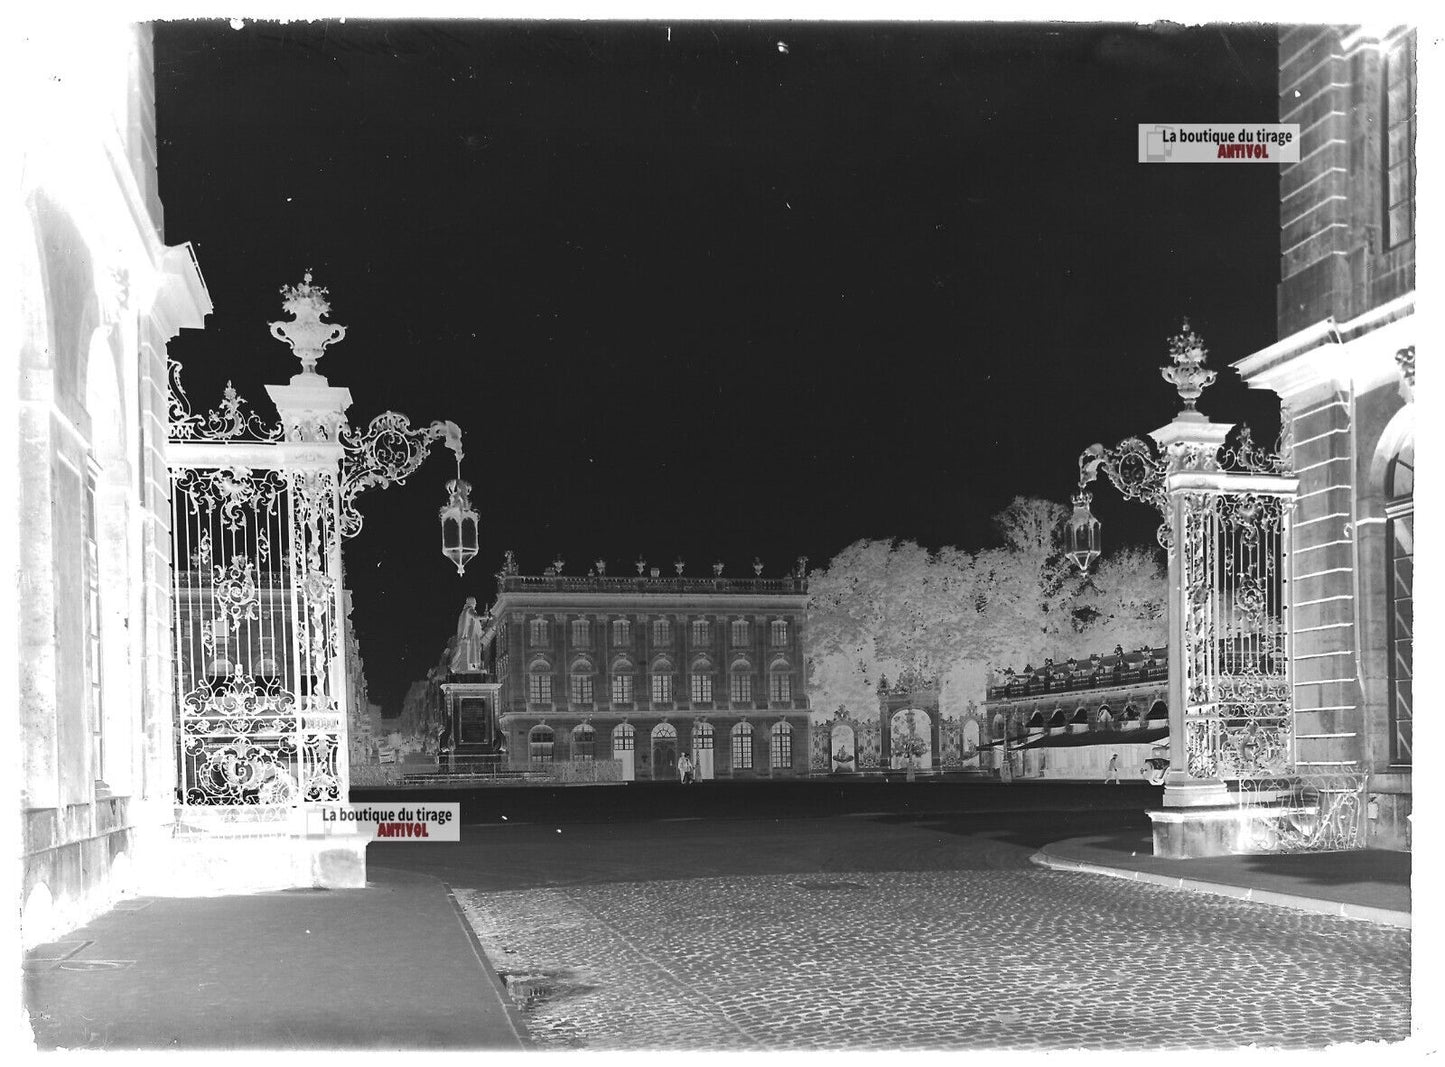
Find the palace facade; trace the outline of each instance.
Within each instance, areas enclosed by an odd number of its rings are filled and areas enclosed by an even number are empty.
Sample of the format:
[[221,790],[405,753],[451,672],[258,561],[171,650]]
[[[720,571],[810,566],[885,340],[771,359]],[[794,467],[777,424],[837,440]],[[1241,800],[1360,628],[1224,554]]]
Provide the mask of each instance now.
[[718,564],[712,576],[684,576],[681,563],[669,577],[639,561],[636,575],[610,577],[602,560],[585,576],[564,576],[560,560],[539,577],[520,574],[509,552],[481,636],[483,676],[495,686],[497,738],[511,768],[571,761],[614,760],[623,780],[676,780],[678,755],[689,752],[700,780],[805,776],[808,771],[810,744],[803,633],[806,620],[807,582],[803,567],[782,578],[748,577],[724,577]]
[[1415,375],[1415,214],[1416,32],[1406,27],[1313,27],[1291,27],[1281,34],[1279,53],[1280,122],[1301,125],[1300,162],[1280,168],[1281,269],[1277,295],[1279,341],[1233,365],[1247,384],[1279,394],[1285,446],[1301,482],[1289,544],[1297,766],[1302,773],[1364,775],[1369,799],[1369,842],[1373,847],[1408,848],[1413,766],[1413,602]]

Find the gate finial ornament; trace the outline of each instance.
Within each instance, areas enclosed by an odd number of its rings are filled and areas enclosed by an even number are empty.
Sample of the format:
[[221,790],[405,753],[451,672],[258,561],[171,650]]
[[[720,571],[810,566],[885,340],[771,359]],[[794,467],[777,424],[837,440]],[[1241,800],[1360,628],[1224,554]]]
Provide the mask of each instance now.
[[1180,333],[1170,339],[1170,355],[1173,365],[1161,368],[1161,376],[1175,386],[1184,404],[1184,411],[1194,411],[1202,390],[1215,382],[1217,371],[1203,369],[1208,353],[1201,338],[1190,328],[1189,321],[1185,317]]
[[293,377],[292,382],[296,385],[296,378],[320,379],[320,384],[326,384],[326,379],[315,372],[315,365],[323,355],[326,347],[343,339],[346,333],[345,325],[321,322],[321,318],[330,311],[327,288],[312,285],[312,272],[307,270],[300,285],[281,287],[284,311],[294,317],[292,322],[280,321],[269,323],[272,336],[289,344],[302,365],[302,374]]

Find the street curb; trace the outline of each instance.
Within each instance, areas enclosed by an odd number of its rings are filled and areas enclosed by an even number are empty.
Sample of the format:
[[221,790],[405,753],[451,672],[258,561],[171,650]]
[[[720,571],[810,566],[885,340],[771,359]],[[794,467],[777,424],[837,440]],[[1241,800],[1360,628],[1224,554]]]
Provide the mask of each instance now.
[[530,1035],[523,1016],[487,957],[476,933],[466,916],[452,886],[444,881],[435,878],[444,889],[446,897],[458,922],[461,927],[486,978],[500,1002],[509,1025],[517,1042],[517,1051],[528,1051],[536,1047]]
[[1051,869],[1100,875],[1147,883],[1192,892],[1202,893],[1322,914],[1332,915],[1405,929],[1412,929],[1411,912],[1385,909],[1232,885],[1106,866],[1051,856],[1045,847],[1029,857],[1034,864]]

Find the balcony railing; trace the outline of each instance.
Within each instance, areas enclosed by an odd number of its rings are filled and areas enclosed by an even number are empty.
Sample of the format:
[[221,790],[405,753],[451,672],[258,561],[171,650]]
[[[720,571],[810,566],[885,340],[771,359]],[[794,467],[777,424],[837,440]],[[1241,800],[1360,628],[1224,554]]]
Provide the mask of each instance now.
[[775,578],[674,577],[626,576],[554,576],[503,575],[498,578],[501,592],[630,593],[685,593],[708,594],[732,593],[745,594],[806,594],[807,579],[797,577]]

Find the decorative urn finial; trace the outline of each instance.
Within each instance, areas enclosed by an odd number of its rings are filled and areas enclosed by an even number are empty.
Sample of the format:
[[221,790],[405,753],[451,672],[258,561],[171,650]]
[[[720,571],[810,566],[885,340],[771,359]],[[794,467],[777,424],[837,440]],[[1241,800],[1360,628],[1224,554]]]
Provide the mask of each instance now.
[[307,270],[299,286],[282,286],[283,309],[294,321],[277,321],[269,324],[272,336],[289,344],[302,365],[302,374],[293,377],[293,384],[300,378],[309,380],[320,379],[319,384],[326,384],[325,378],[316,373],[315,367],[328,345],[338,342],[345,337],[346,329],[344,325],[322,322],[321,318],[330,311],[327,288],[312,285],[312,272]]
[[763,563],[759,557],[755,557],[752,565],[756,576],[761,576],[764,567]]
[[685,561],[681,556],[675,557],[674,566],[677,576],[682,576],[685,568]]
[[1202,390],[1215,382],[1217,372],[1203,368],[1208,353],[1201,338],[1191,329],[1187,318],[1184,318],[1180,333],[1171,338],[1169,353],[1174,365],[1161,368],[1161,376],[1175,386],[1184,403],[1184,411],[1194,411]]
[[599,577],[605,576],[607,564],[605,559],[599,556],[594,562],[596,573]]

